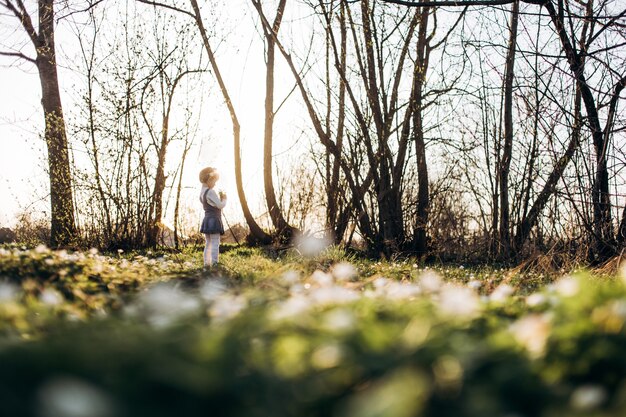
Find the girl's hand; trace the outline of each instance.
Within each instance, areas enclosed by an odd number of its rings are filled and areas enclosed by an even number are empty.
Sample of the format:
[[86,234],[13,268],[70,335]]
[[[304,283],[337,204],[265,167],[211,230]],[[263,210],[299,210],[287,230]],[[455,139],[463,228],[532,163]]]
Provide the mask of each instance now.
[[227,196],[225,192],[221,191],[220,190],[219,195],[220,199],[223,200],[227,199]]

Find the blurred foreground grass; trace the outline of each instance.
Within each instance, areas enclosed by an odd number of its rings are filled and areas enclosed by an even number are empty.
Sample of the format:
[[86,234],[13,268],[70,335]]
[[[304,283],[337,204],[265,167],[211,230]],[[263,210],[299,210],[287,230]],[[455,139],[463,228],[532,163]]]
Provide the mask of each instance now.
[[528,273],[522,274],[492,267],[422,266],[409,259],[386,262],[359,259],[332,247],[316,258],[303,258],[293,253],[269,253],[247,248],[233,248],[222,255],[220,268],[204,272],[198,251],[171,254],[154,252],[101,255],[95,251],[80,253],[57,252],[41,247],[32,250],[0,249],[0,416],[78,417],[119,416],[349,416],[360,417],[461,416],[626,416],[626,286],[620,277],[595,278],[585,273],[562,277]]

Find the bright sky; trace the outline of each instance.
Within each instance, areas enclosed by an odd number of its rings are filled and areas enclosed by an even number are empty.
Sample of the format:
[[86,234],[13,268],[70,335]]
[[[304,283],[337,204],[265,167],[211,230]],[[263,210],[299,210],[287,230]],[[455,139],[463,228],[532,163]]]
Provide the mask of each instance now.
[[[39,78],[33,65],[25,63],[15,67],[12,59],[0,56],[0,183],[0,227],[13,224],[17,214],[25,210],[49,211],[46,149],[42,138],[43,126]],[[250,206],[257,216],[265,211],[262,198],[262,156],[265,72],[262,43],[255,28],[251,7],[247,1],[231,0],[215,8],[223,10],[202,10],[208,28],[219,26],[210,21],[211,15],[219,17],[221,27],[230,26],[226,39],[217,48],[218,61],[234,101],[242,127],[244,181]],[[232,129],[229,118],[213,77],[207,73],[205,91],[196,92],[204,95],[204,105],[199,115],[200,125],[195,147],[190,153],[184,175],[185,199],[190,207],[196,203],[199,186],[197,176],[198,170],[208,165],[219,167],[222,174],[218,187],[228,191],[230,203],[224,213],[232,223],[241,220],[234,179]],[[296,103],[300,99],[296,91],[290,100],[291,105],[283,106],[275,121],[275,152],[278,161],[285,162],[298,153],[308,149],[308,141],[300,133],[307,122]],[[71,120],[76,105],[73,90],[78,82],[77,74],[69,68],[78,51],[76,36],[62,22],[57,29],[57,49],[59,53],[61,93],[66,119]],[[278,55],[277,64],[275,103],[279,104],[293,87],[292,77]],[[290,3],[284,26],[306,11],[296,3]],[[168,157],[172,169],[176,166],[181,153],[173,148]],[[0,15],[0,27],[8,17]],[[23,51],[29,54],[32,50],[29,44]]]

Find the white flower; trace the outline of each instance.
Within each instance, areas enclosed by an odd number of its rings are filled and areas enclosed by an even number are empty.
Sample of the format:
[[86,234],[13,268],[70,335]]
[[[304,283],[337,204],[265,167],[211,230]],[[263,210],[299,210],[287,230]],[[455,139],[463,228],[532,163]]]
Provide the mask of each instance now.
[[300,279],[300,273],[297,271],[293,270],[289,270],[282,274],[281,279],[285,284],[292,285],[298,283]]
[[47,246],[42,244],[39,244],[34,250],[35,253],[41,254],[49,252],[49,250]]
[[90,248],[89,250],[89,254],[93,256],[97,255],[98,253],[98,249],[96,248]]
[[57,306],[63,302],[63,297],[57,290],[49,288],[45,288],[41,293],[39,298],[41,302],[49,306]]
[[466,287],[454,286],[446,286],[441,290],[438,302],[438,309],[445,315],[463,318],[472,318],[479,312],[480,306],[480,302],[478,297],[474,291]]
[[200,301],[195,297],[182,291],[170,284],[157,284],[141,294],[139,301],[140,309],[146,313],[148,321],[155,326],[160,327],[168,326],[175,321],[185,316],[198,312],[201,306]]
[[467,283],[467,285],[468,287],[474,290],[476,290],[480,288],[482,286],[482,282],[481,282],[477,280],[472,280]]
[[490,300],[496,302],[501,302],[505,301],[508,297],[514,293],[514,288],[507,284],[501,284],[490,294]]
[[[296,283],[289,288],[290,294],[293,295],[301,294],[305,292],[306,292],[305,287],[304,285],[300,283]],[[311,285],[309,284],[308,284],[309,286]]]
[[442,284],[442,279],[440,275],[433,271],[428,271],[421,274],[419,281],[421,288],[426,292],[437,292],[441,288]]
[[219,298],[212,304],[208,314],[217,322],[222,322],[232,318],[239,314],[247,305],[247,299],[241,295],[237,296],[228,295]]
[[370,289],[365,289],[362,293],[363,297],[371,299],[375,298],[381,294],[378,293]]
[[335,278],[339,281],[348,281],[353,279],[357,274],[357,269],[351,264],[347,262],[340,262],[342,263],[335,264],[332,268],[331,272]]
[[352,290],[338,286],[331,286],[329,287],[324,287],[315,289],[311,291],[310,296],[314,303],[321,305],[335,304],[348,303],[357,300],[360,296]]
[[547,298],[544,294],[540,293],[535,293],[533,294],[532,294],[526,298],[526,304],[531,307],[535,307],[544,304],[549,300]]
[[320,270],[315,270],[317,271],[314,271],[310,278],[313,281],[318,285],[322,287],[326,287],[332,285],[333,283],[333,276]]
[[104,271],[104,267],[103,264],[98,261],[99,262],[94,263],[92,269],[93,272],[97,274],[99,274],[103,272]]
[[554,290],[560,295],[564,297],[571,297],[575,295],[579,292],[579,284],[577,280],[572,277],[568,276],[562,278],[555,283],[553,285]]
[[38,392],[38,401],[39,415],[43,417],[111,417],[117,414],[112,399],[102,390],[82,380],[71,377],[59,377],[47,382]]
[[413,298],[421,293],[421,289],[418,285],[409,283],[392,282],[385,288],[386,296],[391,299],[408,299]]
[[547,318],[543,315],[533,314],[522,318],[513,323],[509,329],[512,333],[516,341],[526,348],[530,353],[536,356],[543,353],[548,338],[550,334],[551,327]]
[[304,313],[310,309],[311,303],[309,299],[305,297],[300,295],[296,295],[287,299],[279,304],[270,314],[270,318],[274,320],[281,320],[296,317]]
[[221,280],[209,279],[201,286],[199,291],[201,298],[208,302],[214,301],[214,300],[227,291],[227,286]]
[[376,290],[381,290],[390,283],[389,279],[383,277],[379,277],[374,280],[373,285]]
[[333,243],[328,238],[316,238],[312,236],[301,236],[295,239],[295,246],[303,256],[308,257],[314,257],[318,255],[329,246]]
[[597,385],[585,385],[576,389],[571,395],[570,402],[573,408],[580,411],[588,411],[598,407],[606,400],[607,396],[606,390],[602,387]]
[[331,331],[344,332],[353,329],[356,321],[354,315],[350,310],[343,308],[336,308],[327,313],[323,317],[322,324],[324,328]]

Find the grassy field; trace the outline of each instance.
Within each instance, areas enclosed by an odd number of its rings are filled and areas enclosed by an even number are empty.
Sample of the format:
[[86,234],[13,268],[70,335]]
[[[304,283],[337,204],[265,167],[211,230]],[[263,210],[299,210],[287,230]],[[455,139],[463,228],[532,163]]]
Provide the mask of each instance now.
[[601,276],[587,272],[542,274],[484,266],[422,265],[409,258],[382,262],[362,259],[333,247],[314,258],[304,258],[295,253],[231,247],[222,255],[220,268],[202,270],[200,250],[187,250],[182,253],[153,252],[101,254],[96,251],[71,253],[40,248],[0,248],[0,416],[151,416],[352,416],[356,417],[465,416],[626,416],[626,285],[622,276]]

